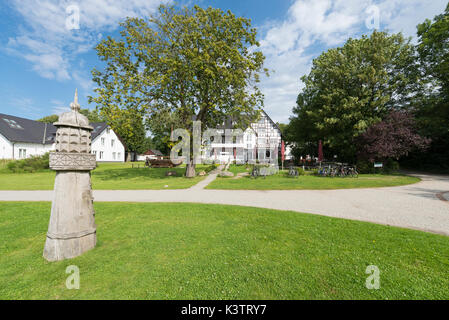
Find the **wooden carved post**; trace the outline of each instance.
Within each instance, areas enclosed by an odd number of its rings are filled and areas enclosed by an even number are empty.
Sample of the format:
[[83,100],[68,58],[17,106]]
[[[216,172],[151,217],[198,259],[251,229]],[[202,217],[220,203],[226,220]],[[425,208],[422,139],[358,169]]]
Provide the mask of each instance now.
[[96,227],[94,219],[93,199],[92,195],[90,171],[96,168],[96,157],[91,152],[91,133],[93,129],[85,116],[79,113],[80,108],[76,91],[74,101],[71,105],[71,111],[61,115],[55,125],[58,129],[56,135],[56,151],[50,153],[50,168],[56,171],[54,194],[52,205],[51,214],[43,256],[49,261],[56,261],[76,257],[96,246]]

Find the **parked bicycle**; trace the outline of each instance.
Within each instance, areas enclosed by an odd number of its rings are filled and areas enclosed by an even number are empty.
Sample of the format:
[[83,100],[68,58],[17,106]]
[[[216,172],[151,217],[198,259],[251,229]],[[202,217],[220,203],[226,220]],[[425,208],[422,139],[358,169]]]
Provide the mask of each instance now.
[[351,177],[356,178],[358,177],[358,173],[355,166],[341,163],[329,163],[324,165],[318,169],[318,174],[319,176],[328,177]]

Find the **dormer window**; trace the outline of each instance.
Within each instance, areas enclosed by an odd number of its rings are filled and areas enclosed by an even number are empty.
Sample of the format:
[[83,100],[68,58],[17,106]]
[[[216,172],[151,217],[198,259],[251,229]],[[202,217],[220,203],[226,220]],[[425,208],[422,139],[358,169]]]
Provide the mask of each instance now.
[[7,123],[8,123],[9,126],[14,129],[23,129],[17,122],[11,119],[9,119],[3,118],[3,120]]

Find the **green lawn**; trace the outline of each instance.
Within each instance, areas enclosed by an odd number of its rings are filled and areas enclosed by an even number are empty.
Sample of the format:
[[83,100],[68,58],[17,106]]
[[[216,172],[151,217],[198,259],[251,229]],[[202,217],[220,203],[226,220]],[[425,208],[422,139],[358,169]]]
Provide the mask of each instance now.
[[235,174],[233,175],[238,175],[236,174],[246,172],[250,173],[251,171],[250,167],[248,165],[248,167],[244,165],[237,165],[231,164],[228,171],[229,171]]
[[[92,185],[93,189],[102,190],[128,190],[151,189],[181,189],[190,187],[201,181],[204,177],[187,178],[183,177],[186,168],[180,167],[170,169],[160,168],[143,168],[143,162],[140,169],[131,167],[131,163],[100,163],[96,169],[92,172]],[[32,173],[11,173],[5,169],[0,169],[0,190],[52,190],[54,185],[55,171],[49,170]],[[172,169],[178,173],[177,177],[168,177],[164,174]],[[199,166],[198,170],[202,170],[205,166]]]
[[[304,175],[296,178],[287,176],[288,171],[284,170],[278,174],[270,176],[254,178],[247,176],[236,179],[229,177],[219,177],[205,188],[210,189],[224,189],[247,190],[290,190],[313,189],[338,189],[361,188],[384,187],[405,185],[415,183],[421,180],[415,177],[400,175],[361,174],[358,178],[321,177],[310,175]],[[244,166],[231,166],[229,171],[234,173],[245,172]]]
[[[98,240],[96,248],[75,259],[51,263],[45,261],[42,256],[50,211],[50,203],[0,203],[0,299],[407,299],[449,299],[449,237],[422,232],[322,216],[235,206],[188,204],[163,204],[95,203]],[[380,290],[368,290],[365,286],[367,275],[365,271],[368,265],[376,265],[380,271]],[[70,264],[80,268],[80,290],[69,290],[64,287],[68,276],[65,271]]]

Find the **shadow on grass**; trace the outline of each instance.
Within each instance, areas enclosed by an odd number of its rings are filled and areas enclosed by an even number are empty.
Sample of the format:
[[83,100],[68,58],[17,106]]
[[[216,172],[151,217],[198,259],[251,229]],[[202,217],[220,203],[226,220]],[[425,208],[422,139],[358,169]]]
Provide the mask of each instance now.
[[[184,177],[185,169],[183,168],[125,168],[121,169],[114,169],[94,171],[93,170],[92,175],[97,179],[105,181],[114,180],[128,180],[132,179],[141,178],[152,180],[157,179],[167,179],[177,177]],[[174,171],[178,174],[175,176],[166,176],[166,172]]]

